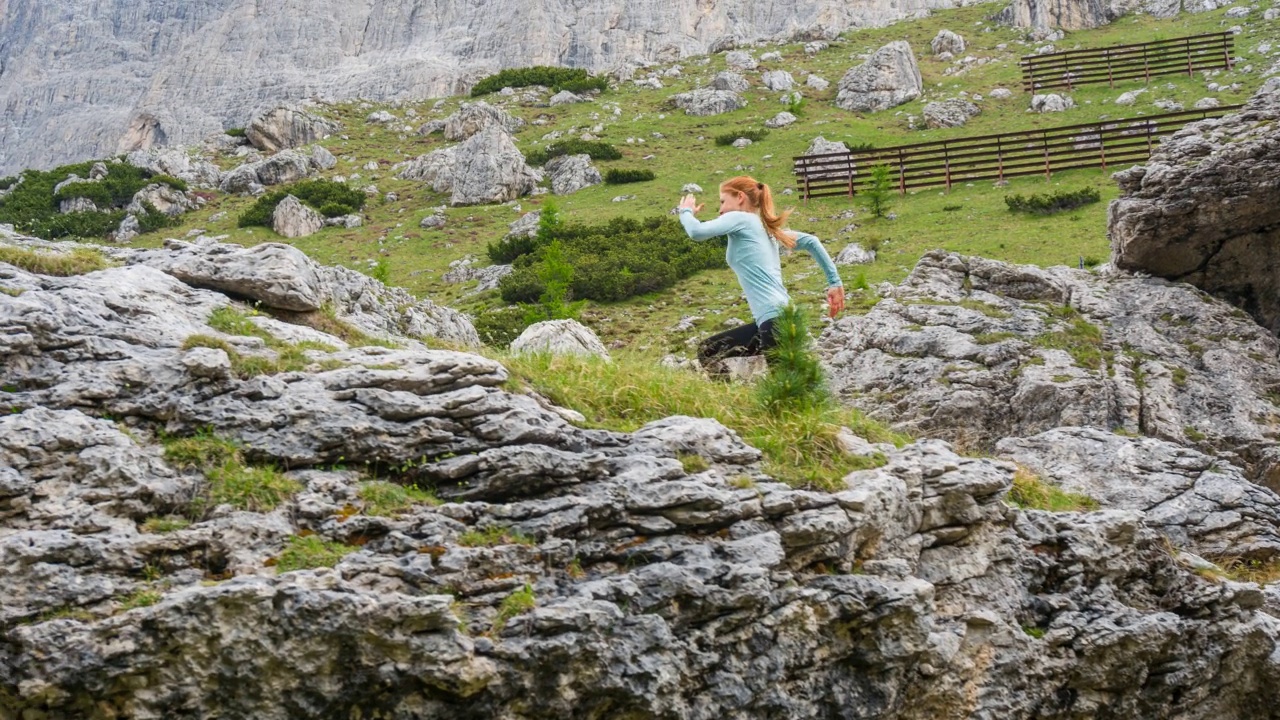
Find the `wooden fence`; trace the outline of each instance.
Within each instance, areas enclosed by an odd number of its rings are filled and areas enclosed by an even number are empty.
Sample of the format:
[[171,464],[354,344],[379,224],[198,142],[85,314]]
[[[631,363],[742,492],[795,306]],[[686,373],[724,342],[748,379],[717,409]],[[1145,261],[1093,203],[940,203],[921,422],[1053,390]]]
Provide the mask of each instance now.
[[1051,176],[1051,172],[1132,163],[1146,161],[1155,146],[1155,138],[1173,133],[1191,121],[1220,116],[1244,106],[1232,105],[1210,109],[1196,110],[1043,129],[964,138],[848,152],[794,157],[794,170],[803,199],[841,195],[853,196],[872,181],[871,167],[886,165],[900,194],[922,187],[944,186],[949,190],[954,183],[1038,175]]
[[1108,83],[1112,88],[1117,81],[1141,79],[1148,83],[1152,77],[1175,74],[1193,75],[1196,71],[1221,68],[1230,69],[1232,65],[1234,33],[1223,32],[1183,37],[1138,44],[1120,45],[1102,48],[1066,51],[1025,57],[1021,60],[1024,90],[1033,93],[1046,88],[1073,88],[1078,85]]

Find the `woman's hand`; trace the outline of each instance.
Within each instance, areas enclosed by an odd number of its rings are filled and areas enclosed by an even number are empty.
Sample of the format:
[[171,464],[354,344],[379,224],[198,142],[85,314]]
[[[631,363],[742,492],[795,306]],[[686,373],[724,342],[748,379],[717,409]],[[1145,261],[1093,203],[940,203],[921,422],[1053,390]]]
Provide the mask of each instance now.
[[697,204],[694,194],[686,194],[683,198],[678,206],[678,210],[683,209],[690,209],[695,214],[702,211],[704,204]]
[[827,289],[827,301],[830,317],[834,318],[845,306],[845,295],[843,286],[834,286]]

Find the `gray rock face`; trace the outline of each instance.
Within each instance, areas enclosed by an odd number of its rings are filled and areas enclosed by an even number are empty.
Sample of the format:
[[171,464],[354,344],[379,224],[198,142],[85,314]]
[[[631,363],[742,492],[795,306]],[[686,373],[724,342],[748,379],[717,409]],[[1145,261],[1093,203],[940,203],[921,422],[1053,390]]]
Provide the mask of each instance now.
[[305,237],[317,232],[325,226],[325,219],[321,214],[306,205],[291,194],[278,203],[272,215],[272,229],[278,234],[287,238],[294,238]]
[[469,255],[449,263],[450,270],[441,277],[444,282],[459,283],[477,281],[475,292],[497,289],[501,279],[513,271],[513,267],[508,264],[493,265],[480,268],[473,267],[476,257]]
[[322,118],[300,105],[285,105],[254,115],[245,128],[245,136],[254,146],[268,153],[273,153],[310,144],[323,139],[339,130],[340,125]]
[[130,241],[140,234],[141,227],[137,217],[133,215],[126,215],[114,234],[113,240],[118,243],[125,243]]
[[524,121],[511,115],[501,108],[492,106],[482,100],[474,103],[463,103],[459,110],[444,120],[443,132],[446,139],[453,141],[463,141],[492,126],[498,126],[511,135],[524,126]]
[[818,342],[834,389],[855,406],[904,430],[948,438],[972,448],[992,448],[1000,438],[1030,436],[1062,426],[1086,426],[1150,436],[1194,447],[1244,469],[1248,479],[1280,489],[1280,450],[1267,423],[1256,421],[1277,414],[1268,394],[1280,379],[1277,341],[1240,311],[1184,285],[1154,279],[1110,278],[1064,268],[1042,269],[936,252],[927,254],[904,282],[865,316],[845,318],[828,327]]
[[[1108,24],[1120,17],[1135,12],[1140,12],[1162,18],[1174,17],[1182,10],[1182,3],[1177,0],[1110,0],[1105,2],[1098,0],[1013,0],[998,16],[1000,22],[1018,27],[1045,29],[1077,30],[1093,28]],[[1186,3],[1190,11],[1192,3]]]
[[126,155],[125,161],[133,166],[145,169],[154,174],[168,175],[180,179],[192,186],[206,188],[218,187],[222,174],[216,165],[202,158],[193,158],[185,151],[178,149],[152,149],[150,150],[135,150]]
[[1115,174],[1122,194],[1108,209],[1108,233],[1112,246],[1112,260],[1115,266],[1194,284],[1243,308],[1273,333],[1280,333],[1280,285],[1275,281],[1273,269],[1280,260],[1274,249],[1280,236],[1280,185],[1276,180],[1280,171],[1280,79],[1273,78],[1235,115],[1193,123],[1164,141],[1145,165]]
[[173,217],[188,211],[195,207],[186,194],[173,188],[166,184],[153,183],[140,190],[135,194],[125,211],[134,214],[143,214],[146,210],[146,205],[149,204],[159,212],[168,216]]
[[224,192],[235,193],[245,193],[254,191],[255,186],[266,186],[292,183],[309,177],[321,163],[327,162],[323,155],[305,154],[292,150],[285,150],[265,159],[245,164],[225,173],[222,177],[220,187]]
[[842,109],[858,112],[871,112],[895,107],[918,97],[923,89],[921,77],[914,55],[906,41],[895,41],[880,48],[862,65],[848,71],[838,84],[838,93],[835,104]]
[[593,166],[589,155],[564,155],[555,157],[548,161],[544,167],[551,179],[553,192],[558,195],[570,194],[586,187],[602,183],[603,179],[598,169]]
[[1012,92],[1006,88],[994,88],[988,93],[988,97],[995,99],[1007,99],[1012,97]]
[[803,155],[820,155],[849,152],[849,148],[841,141],[828,141],[823,136],[818,136],[813,139]]
[[741,93],[749,90],[749,84],[745,77],[737,73],[730,71],[722,71],[716,75],[711,84],[712,89],[736,93]]
[[980,110],[976,104],[963,99],[956,98],[938,102],[932,102],[925,105],[923,112],[927,128],[963,127],[970,118],[979,114]]
[[588,101],[587,98],[579,96],[567,90],[563,90],[550,98],[548,102],[552,106],[567,104],[574,104]]
[[749,52],[741,51],[732,51],[725,54],[725,58],[726,64],[730,67],[745,70],[753,70],[757,68],[759,63]]
[[966,45],[963,37],[956,33],[947,29],[943,29],[934,37],[930,44],[933,54],[938,55],[944,52],[948,52],[957,56],[961,54],[965,51]]
[[838,265],[846,265],[869,264],[874,263],[876,259],[876,252],[865,249],[858,243],[851,243],[844,248],[833,258],[833,262]]
[[769,128],[776,128],[785,127],[794,123],[798,120],[794,114],[784,111],[779,113],[772,118],[764,122],[765,126]]
[[[191,145],[228,127],[242,127],[257,110],[318,95],[340,99],[411,100],[464,92],[480,77],[500,69],[541,65],[572,66],[602,73],[638,58],[661,61],[710,53],[730,42],[813,37],[830,38],[851,27],[880,26],[934,7],[953,7],[956,0],[913,0],[907,4],[783,1],[761,13],[750,0],[731,0],[703,8],[690,1],[676,6],[608,0],[550,11],[542,5],[488,2],[443,6],[426,15],[410,0],[385,0],[357,7],[331,0],[254,16],[233,0],[201,0],[193,4],[154,0],[111,0],[94,6],[75,0],[10,0],[0,18],[1,105],[8,111],[0,133],[0,177],[27,167],[42,167],[150,147]],[[697,18],[696,24],[671,23],[671,17]]]
[[513,140],[501,126],[492,125],[474,134],[462,144],[438,150],[392,168],[399,178],[421,180],[431,185],[435,192],[452,192],[450,204],[455,206],[501,202],[505,202],[531,192],[542,177],[540,172],[528,166]]
[[96,212],[98,209],[95,203],[90,199],[83,197],[74,197],[59,202],[59,213],[63,214],[67,214],[83,212]]
[[708,116],[721,114],[742,108],[747,105],[747,101],[734,92],[704,88],[700,88],[695,90],[675,95],[671,99],[677,107],[684,110],[687,115],[700,116]]
[[533,324],[524,330],[509,346],[512,353],[537,353],[591,355],[608,359],[608,352],[595,333],[589,328],[574,320],[551,320]]
[[1263,561],[1280,555],[1280,495],[1247,481],[1237,469],[1210,456],[1155,438],[1130,438],[1094,428],[1060,428],[1029,438],[1005,438],[998,443],[995,451],[1061,488],[1097,499],[1103,507],[1144,512],[1146,523],[1166,534],[1175,546],[1209,558],[1243,557]]

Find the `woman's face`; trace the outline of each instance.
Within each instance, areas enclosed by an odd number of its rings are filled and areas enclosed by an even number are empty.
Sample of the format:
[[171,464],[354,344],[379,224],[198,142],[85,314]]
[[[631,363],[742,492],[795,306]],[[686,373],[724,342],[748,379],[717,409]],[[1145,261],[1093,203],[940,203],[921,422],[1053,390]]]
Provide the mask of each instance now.
[[719,213],[723,214],[730,211],[750,211],[745,193],[728,189],[722,189],[720,193],[720,206]]

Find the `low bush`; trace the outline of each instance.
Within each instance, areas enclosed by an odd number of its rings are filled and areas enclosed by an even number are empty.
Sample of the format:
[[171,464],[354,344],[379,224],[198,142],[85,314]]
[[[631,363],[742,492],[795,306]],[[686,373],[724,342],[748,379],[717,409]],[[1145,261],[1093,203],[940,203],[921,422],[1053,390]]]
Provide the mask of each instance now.
[[244,128],[230,128],[223,131],[226,135],[234,137],[246,137],[246,132]]
[[493,347],[506,347],[514,340],[531,324],[526,319],[525,308],[513,306],[490,311],[475,316],[473,324],[482,342]]
[[363,206],[366,200],[365,194],[346,185],[328,180],[306,180],[284,188],[267,193],[262,196],[239,217],[238,227],[270,226],[273,212],[278,204],[288,195],[292,195],[327,217],[336,217],[358,212]]
[[[573,269],[569,290],[569,297],[608,302],[662,289],[703,269],[724,267],[724,246],[717,242],[697,243],[689,239],[677,221],[668,217],[654,217],[643,220],[618,218],[604,224],[591,226],[567,224],[555,231],[553,239],[560,241],[564,259]],[[538,243],[531,251],[513,258],[514,271],[502,279],[499,286],[503,299],[508,302],[532,303],[538,301],[547,289],[541,277],[547,244]]]
[[656,176],[653,172],[648,170],[626,169],[618,169],[614,168],[607,171],[604,179],[607,184],[623,184],[648,181],[654,180]]
[[0,190],[7,190],[17,184],[18,180],[17,176],[7,176],[9,177],[0,178]]
[[770,351],[768,373],[758,386],[760,401],[767,410],[776,414],[798,410],[821,409],[830,403],[831,399],[818,358],[811,348],[811,340],[807,330],[808,322],[804,312],[794,304],[784,309],[774,320],[773,328],[776,344]]
[[609,85],[606,77],[593,77],[584,69],[547,66],[532,66],[534,67],[506,69],[482,79],[472,88],[471,97],[479,97],[509,87],[515,88],[536,85],[546,86],[558,91],[584,92],[592,89],[605,90]]
[[715,138],[715,144],[719,146],[728,146],[733,144],[738,138],[745,138],[755,142],[762,140],[769,135],[769,131],[764,129],[749,129],[718,135]]
[[1028,197],[1020,195],[1005,196],[1005,202],[1011,212],[1023,212],[1041,215],[1047,215],[1073,209],[1100,201],[1100,193],[1091,187],[1076,191],[1059,191],[1047,194],[1034,194]]
[[531,165],[543,165],[552,158],[563,155],[572,155],[587,154],[594,160],[614,160],[619,159],[623,156],[618,149],[609,143],[573,139],[551,145],[544,150],[535,150],[527,155],[526,162]]
[[[162,176],[153,177],[149,171],[125,163],[111,162],[106,164],[108,174],[97,182],[82,181],[67,184],[55,194],[54,188],[73,175],[86,179],[93,168],[93,161],[59,167],[51,171],[28,170],[23,172],[21,184],[14,178],[6,178],[7,186],[13,188],[11,193],[0,200],[0,223],[12,223],[16,230],[46,239],[70,237],[101,238],[114,231],[124,217],[123,209],[137,192],[153,182],[162,182],[184,190],[186,185],[179,180]],[[97,211],[60,214],[60,202],[80,197],[90,199],[98,207]],[[160,218],[140,218],[144,231],[162,226]]]

